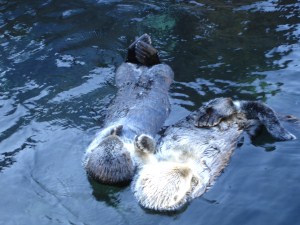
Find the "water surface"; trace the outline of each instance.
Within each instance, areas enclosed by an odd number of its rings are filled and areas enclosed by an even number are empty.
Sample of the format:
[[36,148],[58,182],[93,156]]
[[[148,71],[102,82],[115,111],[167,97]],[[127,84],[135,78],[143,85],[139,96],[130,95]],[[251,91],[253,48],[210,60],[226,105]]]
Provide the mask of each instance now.
[[252,224],[295,225],[300,223],[300,172],[299,126],[285,121],[285,126],[297,136],[298,140],[287,142],[276,142],[264,132],[252,142],[246,135],[241,147],[236,150],[228,166],[212,188],[205,194],[177,213],[161,214],[142,209],[135,200],[129,187],[122,188],[100,185],[88,179],[81,165],[81,160],[86,147],[101,127],[106,108],[116,92],[114,84],[114,72],[125,56],[127,47],[135,37],[147,32],[152,36],[154,45],[159,49],[162,59],[174,69],[176,81],[171,90],[172,113],[165,124],[172,124],[200,106],[204,102],[216,97],[226,96],[238,99],[260,100],[267,103],[282,115],[291,114],[300,118],[299,102],[300,92],[300,2],[295,0],[243,1],[217,1],[124,1],[118,0],[32,1],[0,0],[0,184],[2,188],[0,196],[0,224],[103,224],[107,225],[132,224],[181,224],[229,225]]

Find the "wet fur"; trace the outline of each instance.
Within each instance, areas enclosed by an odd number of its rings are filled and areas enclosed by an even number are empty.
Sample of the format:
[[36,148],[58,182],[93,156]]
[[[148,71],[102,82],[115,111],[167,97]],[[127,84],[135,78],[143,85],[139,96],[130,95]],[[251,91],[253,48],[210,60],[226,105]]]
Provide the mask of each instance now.
[[88,175],[100,183],[111,184],[125,183],[130,181],[133,177],[136,167],[140,162],[136,160],[134,148],[139,146],[134,144],[136,136],[140,134],[153,138],[162,126],[170,111],[170,105],[168,97],[168,91],[173,79],[173,72],[171,68],[164,64],[160,64],[156,50],[151,45],[151,40],[149,35],[145,34],[136,40],[129,48],[126,62],[121,65],[117,70],[115,79],[118,91],[114,100],[108,109],[103,128],[96,136],[87,149],[85,155],[83,163]]
[[[213,183],[227,164],[234,150],[243,131],[248,131],[248,128],[261,125],[265,126],[272,136],[278,140],[292,140],[296,137],[282,127],[274,111],[266,105],[258,102],[240,101],[233,101],[228,98],[219,98],[211,101],[189,116],[170,127],[164,132],[163,136],[158,145],[158,151],[155,155],[156,160],[144,161],[144,165],[138,172],[135,177],[132,187],[135,196],[140,204],[146,208],[162,211],[174,210],[178,209],[190,200],[203,194]],[[149,151],[149,156],[153,156]]]

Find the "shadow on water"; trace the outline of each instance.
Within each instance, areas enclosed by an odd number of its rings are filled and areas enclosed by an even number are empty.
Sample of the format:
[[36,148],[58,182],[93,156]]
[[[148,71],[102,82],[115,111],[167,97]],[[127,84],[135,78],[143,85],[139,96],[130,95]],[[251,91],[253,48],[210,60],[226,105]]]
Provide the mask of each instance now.
[[0,183],[3,188],[0,207],[0,224],[155,224],[220,224],[224,225],[245,224],[299,224],[300,200],[298,196],[300,175],[293,172],[300,168],[299,137],[299,125],[283,122],[299,139],[289,142],[276,142],[263,131],[252,141],[245,135],[224,172],[209,191],[204,196],[193,201],[179,212],[162,214],[142,209],[136,201],[129,187],[113,187],[98,184],[88,179],[81,164],[85,148],[101,128],[107,107],[115,95],[114,72],[125,56],[127,46],[138,36],[144,33],[151,35],[163,61],[169,64],[175,71],[175,81],[171,89],[172,112],[166,124],[172,124],[196,109],[204,102],[216,97],[231,97],[236,99],[259,100],[265,102],[282,114],[300,117],[299,107],[300,35],[299,0],[264,1],[250,0],[242,1],[200,0],[194,1],[172,0],[164,1],[88,0],[62,1],[27,1],[1,0],[0,8]]
[[119,193],[121,190],[125,188],[125,185],[119,187],[106,185],[100,184],[90,178],[89,177],[89,181],[92,187],[93,191],[93,195],[97,201],[101,201],[106,203],[109,206],[116,207],[120,204]]

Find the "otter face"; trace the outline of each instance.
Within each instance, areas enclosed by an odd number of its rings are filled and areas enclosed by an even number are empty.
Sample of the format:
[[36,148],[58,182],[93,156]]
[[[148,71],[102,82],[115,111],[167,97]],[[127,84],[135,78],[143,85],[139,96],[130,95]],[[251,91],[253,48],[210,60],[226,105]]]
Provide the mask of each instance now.
[[132,178],[135,172],[135,168],[131,159],[130,154],[124,147],[123,143],[119,137],[115,135],[111,135],[104,138],[98,146],[90,152],[89,158],[86,164],[86,170],[89,176],[101,183],[108,184],[113,184],[129,182]]
[[195,196],[194,191],[196,191],[198,195],[200,190],[202,190],[202,194],[206,188],[200,188],[202,183],[200,178],[193,172],[189,165],[180,163],[166,162],[160,162],[156,163],[150,164],[144,166],[141,170],[136,176],[133,185],[133,191],[135,196],[140,204],[145,208],[163,211],[176,210],[183,206],[190,198]]

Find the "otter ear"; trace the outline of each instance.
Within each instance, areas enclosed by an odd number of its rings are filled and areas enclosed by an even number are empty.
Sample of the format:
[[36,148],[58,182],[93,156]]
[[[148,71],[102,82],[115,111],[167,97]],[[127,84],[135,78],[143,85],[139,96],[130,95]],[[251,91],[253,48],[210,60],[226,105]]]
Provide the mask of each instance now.
[[110,131],[110,135],[114,135],[119,136],[121,135],[123,129],[123,125],[119,125],[115,127]]

